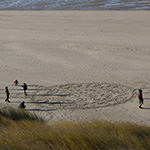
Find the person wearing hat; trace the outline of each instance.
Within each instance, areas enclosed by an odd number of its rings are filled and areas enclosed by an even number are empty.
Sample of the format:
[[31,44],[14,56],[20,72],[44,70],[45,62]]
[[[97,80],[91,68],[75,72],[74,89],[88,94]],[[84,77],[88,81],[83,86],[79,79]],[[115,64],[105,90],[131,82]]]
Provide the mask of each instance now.
[[143,103],[143,99],[142,90],[140,87],[138,91],[139,91],[138,97],[139,101],[139,108],[142,108]]

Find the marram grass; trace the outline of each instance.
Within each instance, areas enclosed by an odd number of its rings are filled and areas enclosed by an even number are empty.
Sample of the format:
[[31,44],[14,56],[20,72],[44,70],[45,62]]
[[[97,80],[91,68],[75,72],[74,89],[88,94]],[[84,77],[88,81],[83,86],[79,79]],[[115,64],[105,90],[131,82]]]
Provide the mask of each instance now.
[[[112,123],[105,121],[96,121],[72,122],[62,121],[55,123],[48,124],[39,119],[32,118],[28,119],[25,117],[17,117],[21,119],[15,119],[14,117],[10,117],[11,115],[0,113],[0,150],[150,150],[150,126],[142,126],[134,124],[128,123]],[[15,115],[17,115],[17,109]],[[23,112],[26,113],[28,112]]]
[[31,120],[34,121],[32,120],[41,121],[44,119],[37,117],[37,115],[29,113],[21,109],[7,108],[3,108],[1,109],[0,110],[0,115],[13,120],[15,121],[24,120]]

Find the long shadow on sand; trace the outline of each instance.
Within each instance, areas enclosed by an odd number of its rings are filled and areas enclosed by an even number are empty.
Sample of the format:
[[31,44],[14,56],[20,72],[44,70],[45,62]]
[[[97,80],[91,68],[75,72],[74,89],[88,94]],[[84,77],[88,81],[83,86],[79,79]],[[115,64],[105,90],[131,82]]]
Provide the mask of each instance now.
[[50,105],[57,104],[65,104],[62,102],[26,102],[26,103],[39,104],[52,104]]
[[150,110],[150,108],[143,107],[140,109]]
[[[59,104],[66,104],[62,102],[26,102],[24,103],[37,104],[52,104],[50,105]],[[9,103],[21,103],[21,101],[12,101]]]
[[39,87],[41,85],[32,84],[34,85],[28,85],[29,88],[29,86],[34,87]]
[[144,100],[150,100],[150,98],[144,98]]
[[[30,95],[29,93],[27,96],[33,96],[36,97],[37,96],[38,97],[38,96],[43,96],[43,97],[46,97],[46,96],[58,96],[58,97],[66,97],[66,96],[70,96],[70,94],[64,94],[62,95],[62,94],[59,94],[57,95],[57,94],[33,94],[33,95],[32,94]],[[3,99],[7,97],[0,97],[0,99]],[[18,97],[18,98],[25,98],[25,97]],[[12,95],[11,98],[17,98],[12,96]],[[28,98],[26,97],[26,98]],[[12,93],[13,94],[13,93]]]
[[[36,91],[45,90],[50,90],[52,89],[48,89],[34,88],[28,88],[27,91],[32,91],[36,90],[34,91],[38,90]],[[19,88],[16,88],[12,89],[14,88],[9,88],[10,91],[20,91],[24,89],[20,86],[17,87]],[[5,91],[5,89],[0,89],[0,91]]]
[[64,96],[70,96],[70,94],[36,94],[32,95],[27,95],[30,96],[59,96],[64,97],[62,96],[66,97]]
[[[43,90],[52,90],[50,89],[27,89],[27,91],[35,91],[33,90],[37,91],[36,90],[38,91]],[[22,91],[24,89],[8,89],[11,91]],[[4,89],[0,89],[0,91],[6,91]]]
[[25,109],[25,111],[55,111],[55,109]]

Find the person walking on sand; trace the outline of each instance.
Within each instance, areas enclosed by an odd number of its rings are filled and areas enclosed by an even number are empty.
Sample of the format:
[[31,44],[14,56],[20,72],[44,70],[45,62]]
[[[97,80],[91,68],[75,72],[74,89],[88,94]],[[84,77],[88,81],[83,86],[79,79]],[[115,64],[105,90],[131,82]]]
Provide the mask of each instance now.
[[7,102],[11,102],[9,100],[9,95],[10,95],[7,85],[5,88],[6,97],[5,101]]
[[24,84],[20,87],[23,87],[24,91],[24,93],[27,97],[27,93],[26,92],[27,88],[28,88],[26,83],[22,83]]
[[142,90],[143,89],[139,88],[139,92],[138,96],[139,102],[139,108],[142,108],[143,103],[143,99]]

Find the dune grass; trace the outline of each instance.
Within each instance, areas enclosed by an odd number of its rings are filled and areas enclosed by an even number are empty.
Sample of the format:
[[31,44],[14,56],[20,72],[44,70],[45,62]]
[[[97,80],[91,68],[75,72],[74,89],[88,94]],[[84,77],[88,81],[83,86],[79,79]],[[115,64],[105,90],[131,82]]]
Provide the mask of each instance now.
[[112,123],[105,121],[96,121],[72,122],[62,121],[48,124],[40,119],[37,119],[38,117],[34,115],[34,117],[30,114],[21,110],[13,110],[7,111],[0,111],[0,150],[150,150],[150,126],[142,126],[134,124],[128,123]]
[[29,113],[21,109],[7,108],[4,108],[0,109],[0,115],[13,120],[15,121],[24,120],[31,120],[34,121],[32,120],[39,121],[43,121],[43,119],[38,117],[37,116],[37,115]]

